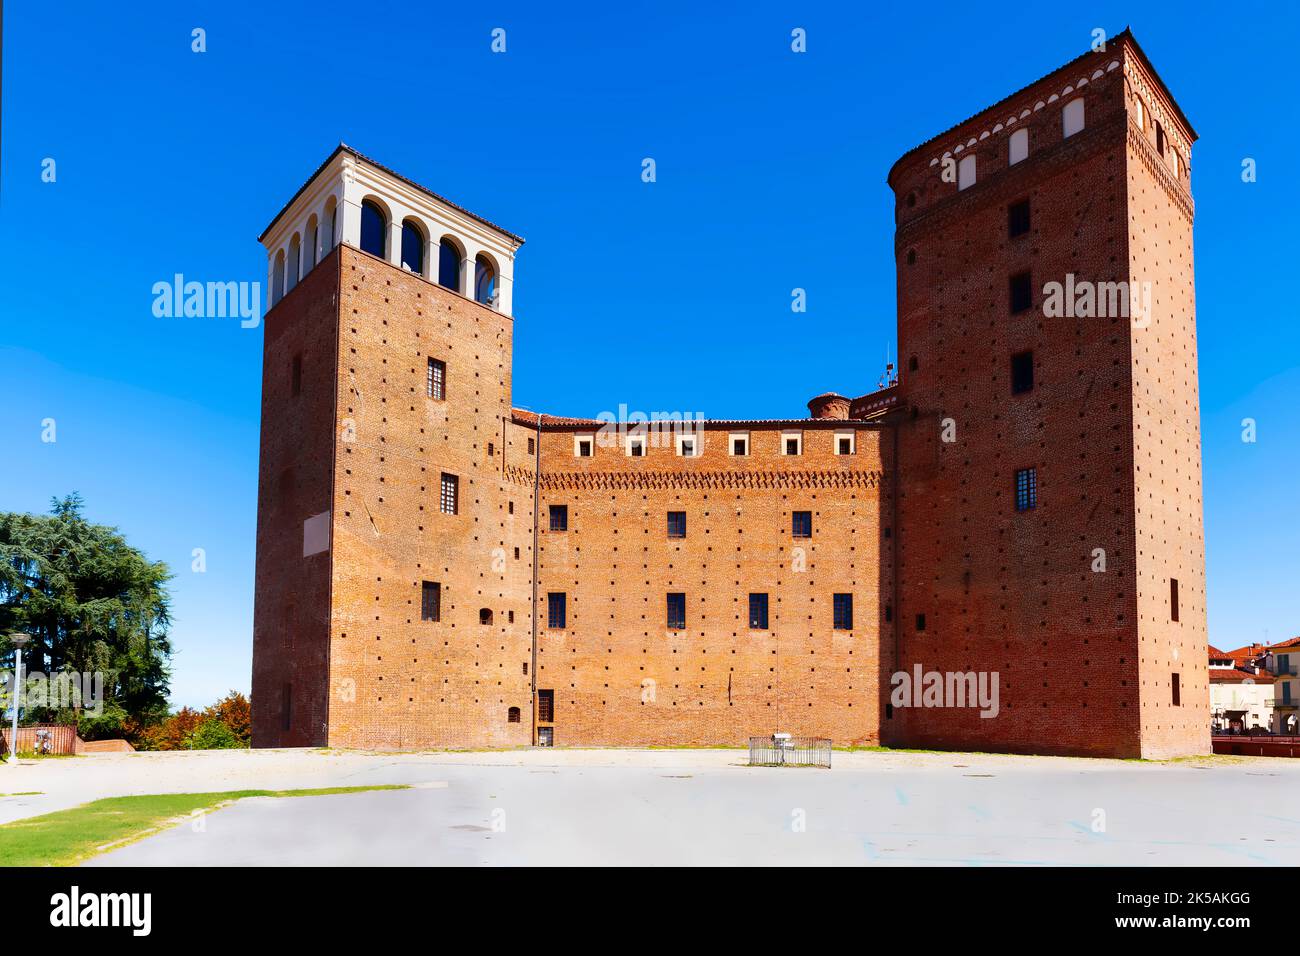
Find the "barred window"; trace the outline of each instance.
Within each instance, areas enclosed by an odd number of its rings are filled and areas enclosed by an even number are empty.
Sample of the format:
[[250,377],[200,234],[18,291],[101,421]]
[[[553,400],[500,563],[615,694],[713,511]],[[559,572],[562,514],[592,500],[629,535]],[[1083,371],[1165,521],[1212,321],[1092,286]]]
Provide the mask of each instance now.
[[442,473],[441,480],[440,511],[445,514],[454,515],[458,513],[458,477],[447,473]]
[[567,531],[567,520],[568,516],[567,505],[549,505],[549,530],[553,532],[563,532]]
[[833,628],[839,630],[851,630],[853,626],[853,605],[852,594],[838,593],[833,595]]
[[667,519],[668,537],[673,538],[686,538],[686,513],[683,511],[671,511],[667,513]]
[[1037,495],[1036,468],[1027,468],[1018,470],[1015,476],[1016,498],[1016,511],[1026,511],[1036,507]]
[[566,603],[566,594],[562,592],[550,592],[548,596],[548,629],[565,629],[567,624]]
[[435,622],[440,621],[441,590],[440,583],[425,581],[422,583],[421,606],[421,620]]
[[444,362],[433,358],[429,358],[427,371],[426,390],[428,396],[436,400],[445,400],[445,383],[446,367]]
[[794,511],[792,517],[792,535],[796,538],[810,538],[812,535],[811,511]]
[[768,593],[750,593],[749,598],[749,628],[763,630],[768,629]]
[[667,593],[667,628],[672,629],[684,629],[686,625],[685,597],[685,593]]
[[507,719],[509,723],[521,723],[521,712],[519,707],[510,707],[508,710],[508,715]]
[[544,690],[538,690],[538,721],[541,723],[553,723],[554,715],[554,691],[549,689]]

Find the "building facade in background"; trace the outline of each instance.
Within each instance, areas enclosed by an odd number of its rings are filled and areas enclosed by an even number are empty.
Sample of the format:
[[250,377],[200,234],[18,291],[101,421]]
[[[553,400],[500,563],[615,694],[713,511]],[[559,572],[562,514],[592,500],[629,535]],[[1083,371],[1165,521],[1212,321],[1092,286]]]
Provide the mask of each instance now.
[[514,408],[511,395],[514,258],[523,240],[346,147],[338,148],[264,231],[273,304],[266,317],[253,679],[254,745],[397,748],[559,745],[733,744],[781,730],[854,744],[1145,757],[1208,752],[1210,728],[1189,161],[1194,131],[1128,32],[903,155],[888,176],[896,197],[899,378],[856,398],[826,392],[789,420],[565,418]]

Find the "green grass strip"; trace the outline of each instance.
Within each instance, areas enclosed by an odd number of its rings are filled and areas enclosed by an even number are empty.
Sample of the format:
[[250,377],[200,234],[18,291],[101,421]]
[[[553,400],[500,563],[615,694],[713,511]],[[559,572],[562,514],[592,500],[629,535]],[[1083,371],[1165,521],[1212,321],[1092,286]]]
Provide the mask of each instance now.
[[332,795],[372,791],[410,789],[405,785],[376,785],[290,790],[245,790],[221,792],[142,795],[105,798],[79,806],[0,825],[0,866],[68,866],[77,864],[97,854],[152,834],[167,825],[183,822],[196,811],[213,809],[246,797],[288,797]]

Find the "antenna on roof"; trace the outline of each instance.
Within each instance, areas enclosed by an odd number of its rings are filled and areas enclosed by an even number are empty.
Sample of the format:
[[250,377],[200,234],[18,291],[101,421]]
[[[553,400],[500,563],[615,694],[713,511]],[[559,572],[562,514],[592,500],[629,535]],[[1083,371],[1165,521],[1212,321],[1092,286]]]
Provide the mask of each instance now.
[[897,379],[894,373],[894,365],[890,359],[890,348],[887,342],[886,349],[885,360],[885,370],[878,382],[878,389],[883,389],[897,384]]

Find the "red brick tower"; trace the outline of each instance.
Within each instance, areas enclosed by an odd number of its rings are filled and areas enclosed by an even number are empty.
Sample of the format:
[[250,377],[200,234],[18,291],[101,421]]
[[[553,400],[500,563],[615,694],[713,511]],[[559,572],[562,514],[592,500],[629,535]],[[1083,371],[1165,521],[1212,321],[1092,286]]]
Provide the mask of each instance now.
[[895,708],[884,733],[897,743],[948,748],[1147,757],[1209,752],[1208,690],[1199,425],[1189,163],[1195,132],[1128,31],[902,156],[888,177],[895,194],[900,358],[897,665],[944,672],[999,672],[998,716],[986,718],[973,708]]
[[531,600],[534,484],[532,451],[510,419],[513,258],[522,240],[341,145],[274,219],[261,238],[269,253],[271,301],[265,324],[253,682],[254,746],[418,747],[528,744],[530,739]]

